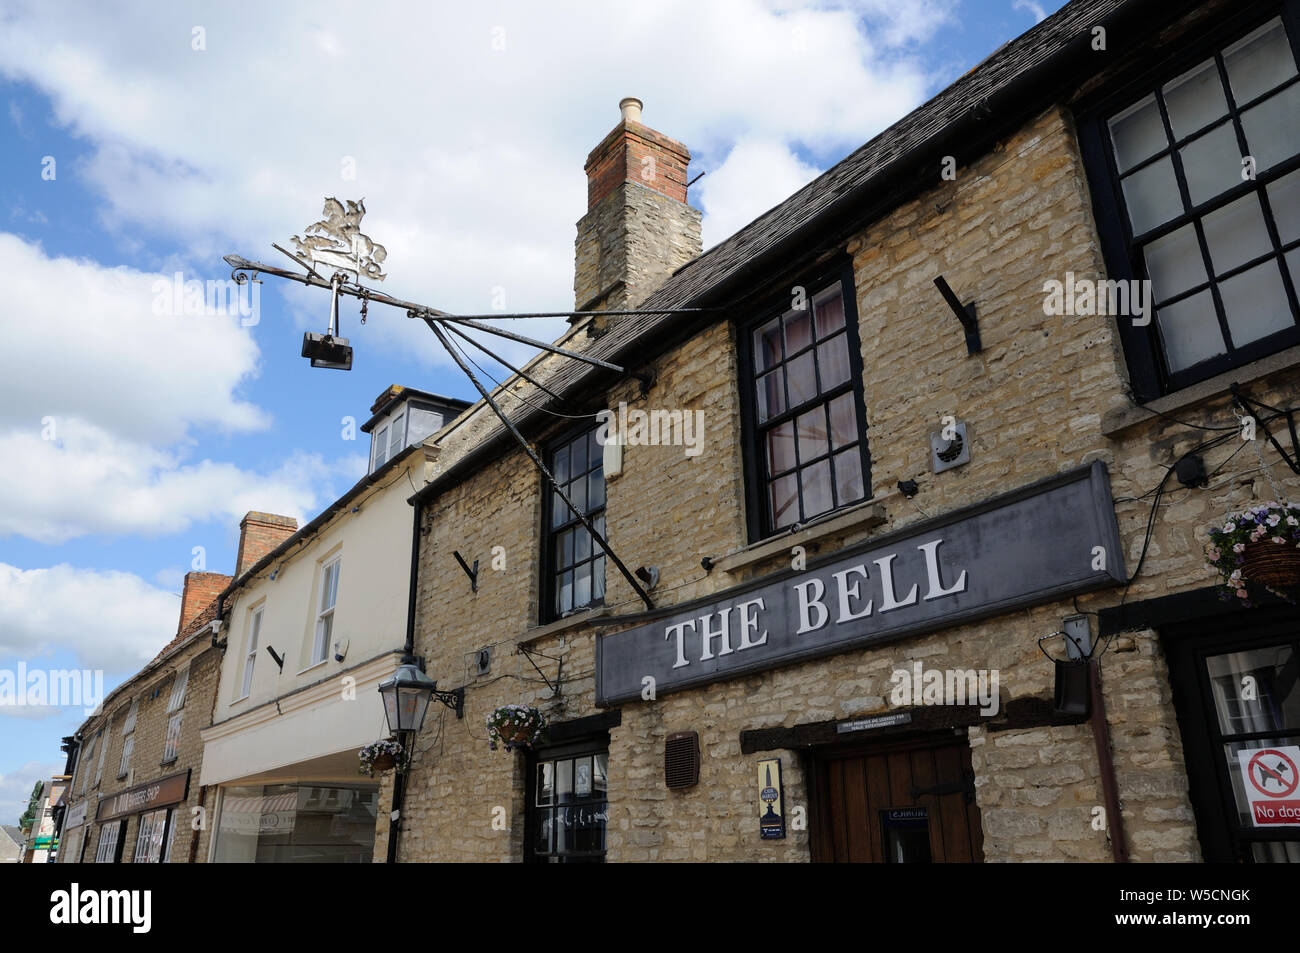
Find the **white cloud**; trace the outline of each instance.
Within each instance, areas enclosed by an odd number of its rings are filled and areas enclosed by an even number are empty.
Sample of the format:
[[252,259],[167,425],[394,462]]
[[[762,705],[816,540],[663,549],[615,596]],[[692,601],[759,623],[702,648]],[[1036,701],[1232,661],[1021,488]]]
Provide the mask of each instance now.
[[[505,287],[512,310],[566,308],[572,296],[574,224],[585,209],[584,156],[617,121],[617,99],[630,93],[645,100],[647,123],[687,143],[711,176],[738,137],[768,142],[830,158],[859,144],[922,100],[929,78],[916,50],[952,13],[936,0],[844,0],[811,4],[758,0],[666,0],[655,4],[509,3],[493,6],[354,5],[326,2],[263,5],[254,21],[236,5],[207,5],[198,16],[184,6],[90,7],[70,19],[45,3],[17,3],[0,35],[0,74],[36,84],[53,99],[57,120],[91,143],[84,174],[106,201],[105,222],[112,230],[138,226],[183,243],[196,260],[220,269],[219,256],[233,250],[258,258],[313,219],[324,194],[367,198],[369,233],[389,248],[387,290],[447,309],[489,311],[493,287]],[[390,312],[389,329],[372,333],[416,354],[438,355],[428,332]],[[206,50],[190,48],[195,18],[205,28]],[[744,217],[715,199],[720,223]],[[356,180],[342,177],[348,161],[355,161]]]
[[301,522],[331,500],[364,472],[365,458],[353,453],[328,463],[320,455],[296,453],[272,471],[261,473],[208,459],[186,464],[175,454],[131,441],[73,417],[59,420],[58,441],[44,440],[36,429],[0,433],[0,484],[8,504],[0,513],[0,535],[16,534],[44,543],[57,543],[88,534],[135,534],[152,537],[184,531],[199,522],[220,518],[232,526],[250,509],[296,517]]
[[700,182],[700,199],[707,213],[704,223],[704,248],[710,247],[733,233],[817,176],[820,170],[800,160],[785,144],[773,141],[747,139],[737,143],[720,166]]
[[230,431],[251,431],[267,426],[262,411],[238,396],[240,384],[256,373],[259,351],[249,331],[234,317],[155,314],[155,282],[171,283],[173,278],[124,267],[108,268],[91,261],[47,256],[40,247],[11,234],[0,233],[0,260],[6,263],[4,345],[9,372],[0,376],[0,424],[40,430],[44,418],[76,417],[127,439],[169,443],[181,439],[192,424]]
[[56,774],[62,773],[65,763],[28,761],[17,769],[0,775],[0,824],[7,826],[17,825],[20,818],[26,810],[34,786],[37,781],[47,782]]
[[0,656],[13,656],[26,662],[29,668],[59,649],[73,652],[79,667],[115,672],[132,671],[155,656],[177,632],[181,603],[175,594],[152,586],[139,577],[126,572],[91,570],[61,564],[48,568],[25,570],[0,562]]
[[1030,13],[1035,19],[1035,23],[1041,22],[1047,17],[1047,13],[1041,4],[1030,0],[1012,0],[1012,8],[1015,10]]

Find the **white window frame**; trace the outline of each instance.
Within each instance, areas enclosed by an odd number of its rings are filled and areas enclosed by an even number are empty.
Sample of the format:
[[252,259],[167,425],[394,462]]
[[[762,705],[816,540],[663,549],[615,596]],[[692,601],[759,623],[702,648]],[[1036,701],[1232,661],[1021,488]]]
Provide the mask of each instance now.
[[241,681],[242,692],[236,700],[249,697],[254,673],[256,658],[259,649],[260,631],[264,615],[264,605],[259,605],[250,612],[247,644]]
[[90,765],[91,759],[95,757],[98,736],[92,734],[87,742],[86,749],[79,761],[77,770],[80,776],[80,792],[84,794],[88,788],[91,776]]
[[405,447],[405,412],[399,412],[393,419],[390,425],[388,460],[390,460],[397,456]]
[[166,808],[141,814],[135,850],[132,863],[154,863],[165,862],[169,855],[170,839],[165,840],[172,817],[172,810]]
[[122,753],[119,764],[118,779],[125,778],[129,773],[134,744],[134,734],[124,735]]
[[334,617],[336,613],[337,594],[341,569],[341,554],[337,554],[322,563],[319,575],[317,609],[315,616],[314,635],[309,667],[325,661],[328,657],[330,644],[334,630]]
[[176,760],[178,756],[178,751],[184,712],[183,708],[171,714],[168,723],[162,764],[167,764]]
[[376,431],[373,443],[371,472],[378,469],[388,460],[387,452],[389,428],[387,424]]
[[123,825],[120,819],[100,826],[100,833],[96,850],[95,863],[113,863],[115,858],[117,845]]
[[189,675],[189,665],[187,664],[177,670],[166,710],[170,714],[184,707]]

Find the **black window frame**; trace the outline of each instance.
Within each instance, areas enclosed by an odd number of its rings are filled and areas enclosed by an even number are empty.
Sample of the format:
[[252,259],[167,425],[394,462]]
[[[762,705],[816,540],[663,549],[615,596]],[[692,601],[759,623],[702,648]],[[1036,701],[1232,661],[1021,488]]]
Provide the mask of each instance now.
[[[788,408],[760,424],[758,418],[755,385],[758,376],[755,372],[753,334],[761,326],[790,311],[793,287],[804,287],[810,310],[815,298],[836,282],[840,283],[849,356],[849,380],[816,396],[825,405],[845,393],[853,393],[859,438],[858,442],[863,484],[863,497],[847,503],[834,502],[834,473],[832,468],[832,507],[807,519],[822,519],[845,508],[861,504],[872,497],[871,468],[864,388],[864,374],[852,260],[845,258],[804,277],[763,299],[757,307],[736,320],[740,400],[742,420],[742,453],[745,471],[745,492],[749,541],[755,542],[790,532],[804,522],[802,511],[802,483],[800,487],[800,521],[778,528],[770,511],[767,472],[763,449],[763,434],[806,411],[812,402],[806,402],[795,409]],[[809,349],[816,352],[816,344]]]
[[[579,740],[529,749],[526,760],[524,861],[530,863],[605,862],[608,850],[610,792],[608,787],[609,733],[605,731]],[[558,803],[541,807],[537,803],[538,766],[544,763],[574,759],[605,754],[607,768],[605,796],[603,800],[593,798],[588,803],[593,804],[603,803],[606,816],[604,846],[599,852],[570,851],[560,854],[537,852],[536,847],[541,812],[558,810]]]
[[[607,556],[593,537],[589,556],[564,568],[558,566],[555,554],[555,542],[560,534],[576,527],[583,529],[582,524],[564,504],[556,499],[555,490],[543,480],[543,496],[541,536],[541,557],[539,564],[541,571],[539,622],[544,624],[587,609],[604,605],[606,592],[581,606],[576,605],[562,614],[558,608],[554,584],[559,573],[572,570],[581,564],[602,563],[602,579],[608,568]],[[547,442],[544,457],[548,470],[555,476],[555,455],[560,449],[568,446],[581,437],[588,435],[594,438],[601,424],[584,423],[565,430]],[[604,474],[602,457],[600,464],[602,482],[604,486],[604,500],[598,509],[584,508],[584,513],[592,523],[605,516],[608,496],[608,484]],[[567,512],[566,518],[558,525],[552,524],[557,504]],[[557,481],[562,487],[573,481],[574,474],[570,469],[569,480]],[[590,467],[582,473],[584,477],[595,471]],[[608,523],[603,534],[608,539]],[[593,572],[593,593],[595,576]]]
[[[1300,0],[1271,0],[1237,9],[1222,20],[1198,26],[1201,35],[1171,56],[1123,75],[1075,105],[1074,116],[1108,278],[1123,281],[1147,278],[1141,245],[1136,245],[1130,229],[1117,166],[1106,125],[1110,118],[1208,58],[1215,58],[1228,102],[1227,123],[1234,131],[1239,149],[1246,155],[1238,105],[1224,74],[1221,51],[1273,19],[1280,16],[1300,68]],[[1300,278],[1289,273],[1269,202],[1260,202],[1272,247],[1269,255],[1259,256],[1216,277],[1212,272],[1206,276],[1225,343],[1230,339],[1218,287],[1222,282],[1273,258],[1279,262],[1283,286],[1296,321],[1295,325],[1176,372],[1168,369],[1154,314],[1148,326],[1135,326],[1131,319],[1119,315],[1117,322],[1134,398],[1144,404],[1300,343]],[[1202,219],[1248,194],[1263,194],[1268,184],[1300,169],[1299,154],[1239,184],[1141,235],[1147,243],[1194,222],[1202,256],[1209,258]],[[1188,135],[1174,138],[1161,95],[1156,97],[1166,134],[1176,145],[1136,164],[1126,174],[1171,154],[1182,202],[1191,205],[1177,145],[1225,122],[1222,118]],[[1300,76],[1247,103],[1245,107],[1300,82]]]

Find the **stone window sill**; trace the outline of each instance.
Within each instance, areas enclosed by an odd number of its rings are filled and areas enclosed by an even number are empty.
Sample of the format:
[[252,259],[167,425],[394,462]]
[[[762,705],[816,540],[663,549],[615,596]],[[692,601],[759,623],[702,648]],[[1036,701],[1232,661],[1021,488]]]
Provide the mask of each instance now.
[[886,513],[881,501],[896,494],[897,490],[863,502],[831,518],[800,530],[760,541],[714,561],[714,566],[724,572],[731,574],[780,555],[786,557],[793,546],[804,545],[852,530],[870,529],[883,524],[886,520]]
[[1106,413],[1102,420],[1102,434],[1108,437],[1113,437],[1133,427],[1157,418],[1157,414],[1176,414],[1227,395],[1231,383],[1247,384],[1293,368],[1300,367],[1300,346],[1295,346],[1258,360],[1245,367],[1237,368],[1142,405],[1122,408]]
[[537,640],[583,626],[603,617],[611,614],[611,608],[602,606],[576,613],[546,624],[531,627],[515,640],[516,645],[526,645]]

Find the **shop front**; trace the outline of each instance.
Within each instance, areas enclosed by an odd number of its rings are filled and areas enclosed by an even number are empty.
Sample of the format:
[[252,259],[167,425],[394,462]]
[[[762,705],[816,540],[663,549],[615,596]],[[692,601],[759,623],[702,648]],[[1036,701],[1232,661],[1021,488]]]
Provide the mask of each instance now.
[[[95,863],[120,863],[128,855],[132,863],[169,863],[177,826],[190,820],[179,807],[189,794],[190,771],[186,770],[160,779],[133,787],[101,799],[96,810],[95,822],[99,831],[95,859]],[[135,838],[134,852],[127,855],[126,850],[131,833]]]

